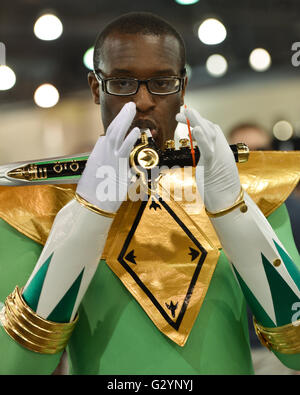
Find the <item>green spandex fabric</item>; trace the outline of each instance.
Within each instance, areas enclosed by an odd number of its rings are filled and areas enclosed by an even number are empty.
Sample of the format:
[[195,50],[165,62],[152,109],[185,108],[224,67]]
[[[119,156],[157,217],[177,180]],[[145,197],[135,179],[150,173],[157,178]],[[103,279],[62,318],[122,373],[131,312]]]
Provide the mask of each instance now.
[[[67,347],[71,374],[162,374],[252,374],[253,370],[248,335],[248,328],[244,296],[222,251],[205,299],[185,347],[179,347],[158,330],[140,306],[109,268],[102,260],[84,298],[79,311],[80,318]],[[15,285],[23,286],[31,273],[41,252],[42,247],[18,232],[0,219],[0,303],[4,301],[7,295],[14,289]],[[0,374],[51,374],[58,364],[61,354],[53,355],[43,355],[26,350],[15,342],[0,327],[0,349],[5,358],[0,357]],[[298,261],[298,254],[294,244],[287,212],[284,205],[269,216],[268,220],[292,257]]]

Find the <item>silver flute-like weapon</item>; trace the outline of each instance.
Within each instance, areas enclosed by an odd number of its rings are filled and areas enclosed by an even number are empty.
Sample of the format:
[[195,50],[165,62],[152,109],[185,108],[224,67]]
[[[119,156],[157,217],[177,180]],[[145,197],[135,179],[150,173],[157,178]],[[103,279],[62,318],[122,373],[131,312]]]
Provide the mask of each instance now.
[[65,156],[36,160],[32,162],[18,162],[2,165],[0,165],[0,185],[12,186],[27,185],[54,184],[69,184],[78,183],[78,182],[87,162],[90,152],[69,156]]
[[[69,156],[64,156],[44,159],[31,162],[17,162],[4,165],[0,165],[0,185],[12,186],[25,185],[56,184],[74,184],[78,182],[87,162],[90,152]],[[165,144],[165,150],[160,150],[155,144],[153,139],[144,132],[141,137],[137,142],[130,155],[129,164],[139,173],[139,169],[149,170],[155,166],[162,167],[170,167],[177,166],[184,167],[193,165],[193,161],[189,145],[189,139],[181,139],[179,149],[175,149],[175,145],[174,140],[168,140]],[[249,150],[247,146],[241,143],[230,146],[235,158],[235,162],[245,162],[248,160]],[[200,152],[197,146],[195,148],[195,158],[197,163],[200,157]]]

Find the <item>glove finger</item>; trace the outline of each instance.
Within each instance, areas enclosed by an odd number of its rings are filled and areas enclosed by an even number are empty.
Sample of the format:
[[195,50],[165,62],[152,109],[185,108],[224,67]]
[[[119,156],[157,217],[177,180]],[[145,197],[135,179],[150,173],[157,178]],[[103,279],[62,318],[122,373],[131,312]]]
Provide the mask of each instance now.
[[216,130],[215,126],[217,126],[212,122],[201,116],[197,111],[192,108],[188,109],[184,109],[184,116],[188,118],[192,127],[199,126],[200,126],[207,131],[211,131],[210,132],[215,140],[216,136]]
[[215,130],[216,140],[220,141],[221,142],[227,144],[225,145],[229,145],[227,140],[222,130],[219,125],[215,124],[213,124],[214,130]]
[[201,118],[201,116],[197,111],[192,108],[186,108],[188,109],[184,109],[183,113],[186,118],[188,118],[191,126],[194,127],[198,126],[200,124],[202,116]]
[[131,130],[131,131],[125,139],[122,144],[118,152],[120,158],[128,158],[130,153],[134,146],[134,145],[140,136],[141,134],[140,129],[137,127]]
[[198,147],[200,151],[200,157],[199,164],[202,165],[206,162],[211,160],[213,158],[214,152],[214,142],[209,133],[204,129],[201,126],[197,126],[193,128],[192,135],[193,139],[197,142]]
[[105,141],[106,137],[104,136],[100,136],[96,142],[93,149],[90,154],[88,160],[88,162],[92,160],[92,158],[97,158],[102,150],[103,144],[105,144]]
[[192,127],[199,126],[200,126],[206,130],[207,129],[211,130],[212,134],[215,135],[215,125],[210,121],[200,116],[201,115],[194,110],[192,108],[190,112],[189,113],[187,109],[183,110],[186,111],[183,113],[178,113],[176,116],[176,121],[182,123],[187,124],[187,118],[188,118]]
[[187,117],[189,120],[190,124],[192,127],[192,135],[193,139],[197,142],[201,155],[199,163],[203,165],[204,163],[212,160],[215,151],[215,147],[217,131],[215,125],[210,121],[202,117],[196,110],[190,108],[183,111],[183,112],[176,115],[176,121],[183,123],[187,123]]
[[214,144],[216,140],[217,132],[215,125],[211,122],[204,118],[200,116],[199,117],[197,121],[198,123],[197,127],[198,126],[201,128],[202,132],[206,134],[209,141],[211,141],[211,144],[215,145]]
[[118,147],[123,140],[125,135],[129,128],[136,114],[136,106],[134,102],[127,102],[118,114],[111,123],[108,128],[106,134],[109,138],[109,139],[115,143],[115,147]]
[[187,124],[186,116],[182,113],[178,113],[175,118],[177,122],[185,124]]

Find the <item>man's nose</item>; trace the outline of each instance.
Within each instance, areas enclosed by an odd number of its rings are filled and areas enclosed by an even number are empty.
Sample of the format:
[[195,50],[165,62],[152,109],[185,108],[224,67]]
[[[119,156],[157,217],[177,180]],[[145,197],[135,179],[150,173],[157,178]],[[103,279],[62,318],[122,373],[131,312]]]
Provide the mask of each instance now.
[[144,112],[146,112],[154,108],[155,104],[155,101],[153,95],[149,92],[145,83],[141,83],[138,91],[134,96],[134,102],[136,103],[136,107],[137,111]]

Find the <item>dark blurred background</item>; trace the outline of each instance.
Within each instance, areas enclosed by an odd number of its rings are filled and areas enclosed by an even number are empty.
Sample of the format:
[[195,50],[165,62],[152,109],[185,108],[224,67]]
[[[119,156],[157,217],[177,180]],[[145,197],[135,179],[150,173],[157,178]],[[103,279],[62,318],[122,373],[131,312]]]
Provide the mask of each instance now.
[[[190,79],[185,102],[200,111],[203,116],[220,124],[226,136],[237,124],[244,122],[259,123],[273,138],[274,149],[299,149],[300,127],[299,111],[300,107],[300,51],[300,23],[299,16],[300,6],[298,0],[225,0],[180,0],[158,0],[111,0],[89,0],[85,2],[77,0],[2,0],[0,6],[0,40],[6,47],[6,64],[14,71],[16,82],[10,89],[1,90],[1,67],[0,72],[0,136],[1,140],[0,163],[31,158],[67,154],[91,149],[99,133],[103,132],[98,107],[93,105],[87,82],[88,67],[83,63],[83,57],[87,50],[93,46],[96,35],[112,19],[123,13],[133,11],[149,11],[164,17],[178,29],[186,43],[188,72]],[[48,41],[39,39],[34,33],[34,24],[43,14],[54,14],[61,22],[63,29],[62,34],[56,39]],[[220,43],[209,45],[201,41],[198,36],[198,28],[206,19],[218,19],[226,30],[226,37]],[[57,89],[59,100],[56,104],[45,108],[36,103],[34,95],[38,87],[48,82]],[[253,68],[249,62],[250,53],[257,48],[263,48],[269,57],[269,65],[262,71]],[[223,57],[213,74],[208,71],[207,64],[209,57],[216,54]],[[290,125],[283,127],[283,137],[276,138],[272,128],[280,121],[286,121]],[[18,141],[18,147],[11,148],[14,141]],[[5,62],[0,55],[0,64]],[[218,67],[225,68],[219,72]]]
[[[20,100],[30,100],[29,92],[34,91],[37,85],[46,80],[51,80],[63,96],[70,95],[76,90],[86,89],[86,70],[82,60],[83,53],[93,45],[97,33],[111,20],[122,13],[141,10],[153,12],[167,19],[181,32],[187,47],[187,62],[192,67],[193,79],[192,89],[219,84],[219,80],[210,76],[205,69],[205,62],[208,56],[217,52],[224,55],[230,65],[226,74],[222,79],[222,84],[230,84],[241,80],[257,77],[256,72],[249,69],[248,58],[252,49],[259,47],[265,48],[272,56],[272,68],[269,72],[268,78],[274,73],[282,73],[286,76],[299,77],[299,70],[291,65],[291,47],[293,42],[300,41],[300,21],[299,17],[300,5],[298,0],[274,0],[270,1],[258,0],[202,0],[190,5],[181,5],[172,0],[153,0],[149,1],[137,0],[90,0],[86,1],[66,0],[2,0],[0,6],[0,39],[7,47],[7,62],[14,70],[18,78],[18,84],[8,94],[0,96],[0,103],[13,102]],[[58,39],[48,42],[37,39],[32,31],[36,18],[45,13],[54,13],[63,23],[63,33]],[[208,18],[215,18],[223,23],[227,31],[227,38],[220,45],[205,45],[198,39],[197,32],[200,23]]]

